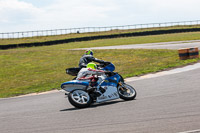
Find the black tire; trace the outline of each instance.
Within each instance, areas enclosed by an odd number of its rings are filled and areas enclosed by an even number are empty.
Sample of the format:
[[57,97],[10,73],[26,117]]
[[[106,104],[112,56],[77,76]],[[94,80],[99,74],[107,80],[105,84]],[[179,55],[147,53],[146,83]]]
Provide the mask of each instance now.
[[68,99],[71,104],[77,108],[85,108],[90,106],[92,102],[92,98],[90,96],[86,91],[82,90],[75,90],[71,92],[70,92],[68,96]]
[[[135,99],[135,98],[137,94],[136,90],[131,86],[127,84],[123,83],[123,86],[125,87],[123,87],[119,85],[118,88],[118,92],[121,99],[126,100],[126,101]],[[126,92],[129,91],[128,90],[132,92],[130,93]]]

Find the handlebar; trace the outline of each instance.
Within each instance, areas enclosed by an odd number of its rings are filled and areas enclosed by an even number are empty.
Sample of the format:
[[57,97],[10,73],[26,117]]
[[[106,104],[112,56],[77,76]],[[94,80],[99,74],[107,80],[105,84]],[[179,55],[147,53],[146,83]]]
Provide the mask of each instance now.
[[96,66],[99,68],[103,68],[112,63],[110,62],[103,62],[98,65]]

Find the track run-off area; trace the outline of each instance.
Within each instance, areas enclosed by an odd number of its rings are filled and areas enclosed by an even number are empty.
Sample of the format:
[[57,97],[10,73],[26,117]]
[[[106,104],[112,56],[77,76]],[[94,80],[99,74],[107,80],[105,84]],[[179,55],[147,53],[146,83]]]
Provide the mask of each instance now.
[[111,46],[98,47],[84,48],[77,49],[75,50],[86,49],[175,49],[188,48],[192,48],[196,47],[200,48],[200,40],[192,40],[188,41],[181,41],[169,42],[153,43],[139,44],[127,45]]
[[[127,78],[126,82],[134,87],[137,92],[137,96],[135,100],[130,101],[116,100],[99,104],[95,104],[88,108],[82,109],[76,109],[70,104],[65,96],[63,91],[54,91],[42,94],[36,94],[10,98],[4,98],[0,99],[0,133],[33,133],[37,132],[48,133],[113,133],[123,132],[130,133],[195,133],[200,132],[200,81],[199,83],[200,75],[200,63],[157,73],[145,75],[140,77]],[[200,47],[200,42],[195,41],[193,42],[182,42],[170,44],[165,44],[172,47],[175,45],[179,44],[177,49],[191,43],[190,47]]]

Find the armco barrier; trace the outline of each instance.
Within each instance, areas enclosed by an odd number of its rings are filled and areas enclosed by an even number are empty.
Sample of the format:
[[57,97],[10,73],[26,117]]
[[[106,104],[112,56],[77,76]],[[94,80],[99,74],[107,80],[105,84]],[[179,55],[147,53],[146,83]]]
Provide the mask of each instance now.
[[67,39],[51,41],[42,42],[28,43],[16,44],[0,45],[0,49],[8,49],[21,47],[25,47],[40,46],[44,46],[60,44],[74,42],[87,41],[92,40],[103,39],[116,38],[121,37],[125,37],[142,36],[152,35],[167,34],[177,33],[188,32],[193,32],[200,31],[200,28],[190,28],[188,29],[175,29],[163,30],[145,31],[141,32],[125,33],[120,34],[106,35],[93,36],[87,37],[83,37]]

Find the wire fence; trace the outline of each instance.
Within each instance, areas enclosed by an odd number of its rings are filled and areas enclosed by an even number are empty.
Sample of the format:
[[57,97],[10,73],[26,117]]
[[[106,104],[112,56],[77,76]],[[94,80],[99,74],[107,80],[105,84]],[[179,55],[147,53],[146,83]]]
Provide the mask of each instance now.
[[14,32],[0,33],[0,39],[12,39],[21,38],[34,37],[49,36],[62,35],[76,33],[83,33],[98,32],[102,32],[116,30],[130,30],[139,29],[156,28],[170,27],[177,26],[195,26],[200,24],[200,20],[197,20],[193,21],[188,21],[174,22],[156,23],[139,24],[131,25],[118,26],[100,27],[92,27],[74,28],[62,29],[44,30],[32,31]]

